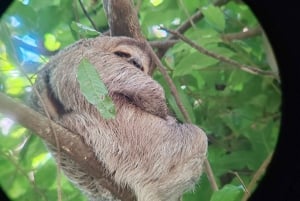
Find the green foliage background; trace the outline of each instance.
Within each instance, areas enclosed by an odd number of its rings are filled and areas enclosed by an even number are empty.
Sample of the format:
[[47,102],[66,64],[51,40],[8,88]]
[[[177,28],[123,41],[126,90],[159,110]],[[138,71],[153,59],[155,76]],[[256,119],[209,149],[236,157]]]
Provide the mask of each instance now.
[[[184,201],[204,200],[219,201],[235,201],[240,200],[245,192],[241,180],[247,186],[253,179],[259,168],[274,151],[279,131],[281,94],[279,81],[271,77],[250,74],[213,58],[203,55],[182,42],[178,42],[174,47],[170,48],[162,60],[177,87],[182,101],[194,123],[205,130],[209,138],[208,157],[215,175],[220,190],[213,193],[205,173],[201,178],[193,192],[185,193]],[[44,62],[58,50],[79,39],[79,33],[70,28],[74,21],[89,26],[91,25],[83,13],[77,1],[69,0],[40,1],[36,0],[20,0],[15,2],[1,19],[0,28],[0,91],[21,101],[26,102],[31,90],[31,85],[24,73],[31,77]],[[174,30],[200,8],[203,12],[204,18],[192,26],[184,35],[212,52],[225,56],[244,64],[256,66],[264,70],[272,70],[266,56],[265,39],[262,35],[228,42],[222,39],[223,34],[239,32],[246,28],[255,28],[260,24],[247,6],[239,1],[229,1],[225,6],[215,7],[210,0],[197,0],[193,1],[183,0],[147,0],[135,2],[140,4],[138,14],[144,35],[150,40],[162,40],[168,35],[165,31],[158,30],[156,26],[163,26]],[[57,200],[56,165],[40,139],[24,128],[11,120],[0,114],[0,185],[13,201]],[[108,27],[101,1],[85,0],[84,5],[100,32],[106,31]],[[82,194],[62,175],[62,189],[64,201],[86,200]],[[165,90],[169,107],[179,119],[184,120],[171,94],[169,87],[159,72],[155,72],[154,78],[160,82]],[[95,32],[85,31],[94,36]],[[237,172],[240,179],[232,173]]]

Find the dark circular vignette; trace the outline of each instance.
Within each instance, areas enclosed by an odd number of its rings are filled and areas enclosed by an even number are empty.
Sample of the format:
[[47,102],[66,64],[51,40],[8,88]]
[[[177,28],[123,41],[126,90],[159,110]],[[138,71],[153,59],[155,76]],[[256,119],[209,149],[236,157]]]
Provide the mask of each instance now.
[[[1,19],[2,15],[9,6],[11,4],[12,0],[1,0],[0,11],[0,17]],[[1,187],[0,185],[0,200],[3,201],[8,201],[10,200],[6,194]]]
[[[300,142],[297,123],[297,117],[295,115],[300,113],[298,106],[300,102],[299,98],[300,94],[299,84],[300,66],[296,55],[299,51],[299,38],[300,34],[297,30],[300,20],[298,16],[300,11],[296,1],[289,1],[285,4],[283,1],[255,0],[244,0],[254,13],[265,31],[272,46],[278,63],[282,85],[282,91],[283,97],[281,109],[282,109],[282,117],[280,133],[277,146],[272,160],[263,179],[262,179],[253,195],[248,199],[251,201],[269,200],[280,201],[289,201],[295,200],[300,197],[300,192],[298,188],[300,183],[300,169],[297,156],[300,146]],[[0,18],[12,1],[12,0],[1,0],[0,11]],[[0,200],[9,200],[0,187]],[[298,91],[298,97],[296,96]]]
[[2,15],[9,6],[13,1],[11,0],[1,0],[0,4],[1,2],[0,7],[0,17],[2,17]]
[[272,160],[263,179],[259,184],[254,194],[250,197],[249,201],[263,200],[286,201],[299,200],[300,194],[298,189],[300,182],[300,169],[298,159],[300,159],[297,151],[300,147],[300,142],[297,123],[297,118],[296,114],[299,114],[299,85],[299,62],[296,62],[296,55],[299,51],[299,32],[297,27],[299,19],[299,8],[293,0],[286,4],[281,1],[257,0],[244,0],[251,9],[264,29],[272,46],[279,68],[281,80],[282,97],[282,103],[281,108],[282,114],[280,134],[278,139],[278,143]]
[[[2,15],[9,6],[12,1],[13,0],[1,0],[0,11],[0,17],[1,19]],[[2,189],[0,185],[0,200],[3,201],[1,200],[5,201],[9,201],[9,198],[8,197]]]

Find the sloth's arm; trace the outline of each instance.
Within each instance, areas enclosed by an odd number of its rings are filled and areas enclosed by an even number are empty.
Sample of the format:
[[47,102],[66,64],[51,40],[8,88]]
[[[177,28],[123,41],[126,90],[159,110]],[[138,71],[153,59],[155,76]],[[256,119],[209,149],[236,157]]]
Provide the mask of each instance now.
[[166,118],[168,113],[168,109],[166,103],[164,92],[163,88],[154,80],[149,76],[144,73],[138,69],[129,65],[119,64],[121,65],[116,64],[109,67],[102,68],[100,71],[100,75],[102,75],[104,81],[107,86],[109,91],[111,95],[121,95],[125,97],[133,104],[139,107],[143,110],[154,115],[158,116],[162,118]]
[[101,77],[108,89],[108,90],[112,96],[116,95],[120,95],[125,97],[133,104],[139,107],[143,110],[147,112],[165,119],[167,117],[168,111],[167,107],[163,88],[154,80],[149,76],[144,73],[140,70],[130,64],[120,60],[119,58],[113,58],[111,54],[104,55],[100,58],[101,53],[89,56],[89,61],[95,65]]

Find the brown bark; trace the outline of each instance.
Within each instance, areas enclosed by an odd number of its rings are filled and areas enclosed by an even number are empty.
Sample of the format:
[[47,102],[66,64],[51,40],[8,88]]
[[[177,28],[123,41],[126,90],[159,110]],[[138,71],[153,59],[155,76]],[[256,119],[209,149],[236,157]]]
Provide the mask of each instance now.
[[134,200],[134,196],[129,189],[123,188],[118,187],[114,182],[105,172],[104,166],[99,162],[97,161],[95,156],[91,148],[86,145],[82,140],[79,135],[76,135],[40,114],[36,112],[27,106],[18,102],[0,92],[0,113],[1,113],[19,123],[25,127],[29,129],[35,133],[44,140],[56,147],[55,137],[52,131],[54,130],[58,139],[61,151],[67,154],[93,177],[101,179],[104,187],[108,189],[111,193],[121,200],[128,201]]
[[107,17],[110,29],[110,32],[111,36],[125,36],[137,39],[138,40],[143,40],[144,38],[141,32],[140,25],[138,19],[136,10],[132,2],[132,0],[121,0],[123,1],[115,0],[103,0],[104,7]]

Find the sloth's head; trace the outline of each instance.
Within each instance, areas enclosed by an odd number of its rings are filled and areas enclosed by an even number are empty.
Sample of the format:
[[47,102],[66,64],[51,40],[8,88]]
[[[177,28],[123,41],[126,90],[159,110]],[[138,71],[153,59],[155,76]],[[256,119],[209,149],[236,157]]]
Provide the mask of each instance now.
[[[102,51],[104,51],[112,53],[117,57],[128,62],[128,63],[147,74],[149,73],[149,69],[151,65],[153,65],[149,51],[146,44],[142,42],[126,37],[113,37],[101,36],[103,37],[98,37],[94,42],[99,44],[99,46],[99,48],[100,46]],[[96,48],[98,45],[96,44],[95,45]]]

